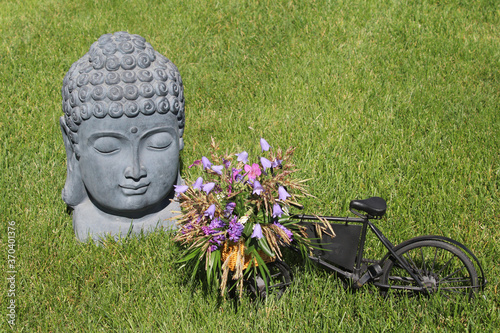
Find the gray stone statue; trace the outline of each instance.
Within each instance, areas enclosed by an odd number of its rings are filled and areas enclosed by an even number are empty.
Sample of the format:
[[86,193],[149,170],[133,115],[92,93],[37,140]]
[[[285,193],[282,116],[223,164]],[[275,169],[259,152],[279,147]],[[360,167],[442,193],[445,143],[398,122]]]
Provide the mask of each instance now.
[[179,151],[183,149],[184,109],[183,84],[177,67],[165,57],[157,52],[140,36],[122,32],[101,36],[84,56],[73,64],[64,78],[62,92],[64,117],[59,118],[67,156],[67,177],[62,196],[67,205],[73,209],[73,227],[78,240],[85,241],[90,237],[96,241],[107,235],[125,237],[130,233],[148,232],[157,227],[170,228],[176,224],[170,218],[181,212],[178,203],[170,201],[174,196],[174,186],[182,183],[179,171]]

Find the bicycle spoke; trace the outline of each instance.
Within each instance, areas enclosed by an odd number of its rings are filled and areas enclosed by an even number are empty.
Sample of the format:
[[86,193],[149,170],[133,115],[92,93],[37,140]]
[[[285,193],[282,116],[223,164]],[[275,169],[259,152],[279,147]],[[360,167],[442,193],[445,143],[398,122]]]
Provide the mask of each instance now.
[[[471,279],[467,277],[463,277],[461,278],[451,279],[447,280],[443,280],[438,283],[442,284],[463,283],[471,281],[469,280]],[[470,286],[469,288],[471,288]]]
[[446,280],[450,277],[453,276],[464,269],[463,265],[461,268],[459,268],[453,272],[446,276],[441,279],[442,280]]
[[435,265],[437,261],[436,262],[438,253],[438,248],[434,248],[434,258],[432,262],[432,266],[431,271],[434,271]]
[[[420,273],[422,273],[420,269],[418,269],[418,266],[411,257],[411,256],[408,252],[408,258],[411,263],[412,264],[408,265],[411,269],[412,269],[414,274],[418,275],[419,278],[421,278],[424,276]],[[406,259],[407,263],[408,264],[408,260],[407,261]]]
[[420,248],[420,256],[421,254],[422,265],[421,270],[425,273],[427,273],[426,269],[425,260],[424,254],[423,252],[423,248]]
[[454,258],[453,257],[449,259],[448,262],[435,274],[439,275],[443,272],[446,267],[447,269],[447,267],[451,262]]
[[285,263],[281,262],[274,262],[269,264],[268,268],[270,274],[265,276],[265,281],[259,274],[248,281],[249,283],[249,291],[256,297],[264,299],[272,295],[273,295],[279,299],[285,290],[291,283],[292,278],[290,274],[289,267]]
[[[381,278],[381,284],[389,286],[389,290],[406,295],[429,295],[438,292],[443,293],[444,297],[451,298],[461,295],[472,295],[478,287],[477,277],[477,273],[474,266],[465,253],[452,244],[447,243],[437,240],[430,239],[410,243],[398,249],[396,253],[400,259],[391,256],[384,266],[384,273]],[[408,271],[401,266],[406,264]],[[410,275],[415,277],[419,281],[415,281]]]

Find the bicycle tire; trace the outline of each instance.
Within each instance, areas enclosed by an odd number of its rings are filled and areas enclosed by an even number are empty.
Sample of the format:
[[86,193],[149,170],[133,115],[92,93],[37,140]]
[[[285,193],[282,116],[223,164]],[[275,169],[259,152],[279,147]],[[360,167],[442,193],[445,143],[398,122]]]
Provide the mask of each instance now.
[[267,264],[270,273],[270,277],[266,277],[268,282],[268,286],[267,291],[264,278],[262,277],[260,273],[256,273],[255,276],[249,276],[244,282],[253,299],[266,299],[269,295],[274,295],[276,299],[281,298],[287,287],[290,285],[293,278],[290,268],[285,262],[277,260]]
[[421,280],[425,287],[424,289],[418,287],[418,283],[411,276],[398,262],[393,256],[389,255],[383,266],[383,271],[380,280],[382,285],[387,285],[391,288],[381,291],[384,295],[389,291],[393,291],[411,296],[415,295],[440,293],[448,298],[455,298],[456,296],[465,295],[472,297],[479,288],[478,279],[478,275],[474,265],[467,255],[457,247],[449,243],[437,240],[421,240],[402,247],[396,250],[396,254],[404,258],[412,273]]

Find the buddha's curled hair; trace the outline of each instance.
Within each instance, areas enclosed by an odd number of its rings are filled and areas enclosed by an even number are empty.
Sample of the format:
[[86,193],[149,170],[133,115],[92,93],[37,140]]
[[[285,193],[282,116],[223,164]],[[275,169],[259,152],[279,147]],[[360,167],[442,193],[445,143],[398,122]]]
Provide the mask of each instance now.
[[141,113],[149,115],[155,112],[162,113],[172,112],[177,118],[180,136],[182,135],[185,122],[184,111],[184,99],[182,79],[176,66],[168,59],[154,50],[150,44],[142,37],[138,35],[132,35],[126,32],[115,32],[117,33],[103,35],[91,46],[89,52],[73,64],[63,80],[62,97],[65,124],[71,132],[71,140],[76,144],[78,128],[81,122],[93,117],[99,118],[110,117],[116,118],[124,116],[134,117]]

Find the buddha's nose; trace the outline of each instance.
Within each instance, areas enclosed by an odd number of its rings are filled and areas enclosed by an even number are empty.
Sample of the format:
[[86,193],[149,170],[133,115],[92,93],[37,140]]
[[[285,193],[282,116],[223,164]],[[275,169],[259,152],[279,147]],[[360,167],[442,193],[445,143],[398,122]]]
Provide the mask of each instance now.
[[142,163],[139,154],[140,156],[139,152],[137,152],[133,154],[132,160],[130,165],[126,167],[124,175],[127,178],[133,179],[134,181],[138,181],[142,178],[147,176],[147,172],[145,167]]

